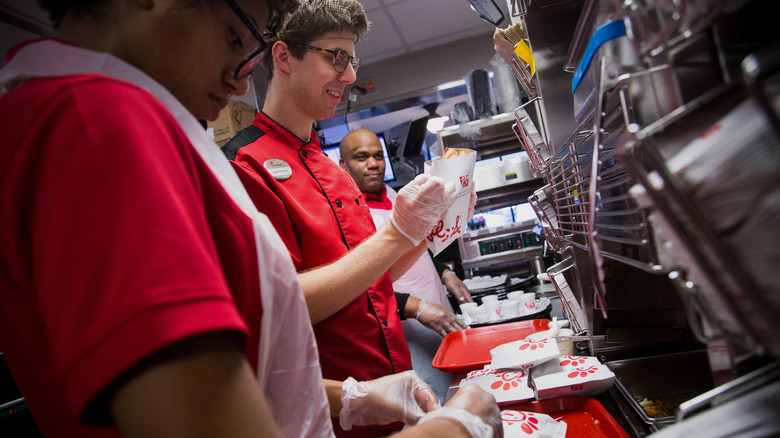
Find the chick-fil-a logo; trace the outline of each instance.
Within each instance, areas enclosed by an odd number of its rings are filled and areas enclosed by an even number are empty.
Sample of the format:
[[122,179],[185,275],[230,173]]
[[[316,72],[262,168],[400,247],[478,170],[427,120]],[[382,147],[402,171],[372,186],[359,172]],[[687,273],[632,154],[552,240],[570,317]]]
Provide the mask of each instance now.
[[428,241],[433,242],[435,238],[441,239],[441,243],[445,242],[454,236],[461,233],[461,226],[459,223],[460,215],[456,216],[454,227],[444,229],[444,224],[442,220],[439,220],[436,226],[432,231],[427,237]]
[[528,340],[523,342],[518,349],[521,351],[528,349],[529,351],[533,351],[544,348],[547,343],[548,343],[548,339],[544,339],[540,340]]
[[464,176],[460,176],[459,179],[462,188],[467,188],[469,185],[469,176],[467,175],[462,175]]
[[502,411],[501,416],[502,421],[507,427],[512,427],[516,424],[520,424],[520,429],[525,433],[531,435],[539,430],[539,419],[535,417],[533,413],[521,411]]
[[476,370],[469,372],[464,380],[470,380],[475,378],[478,377],[490,374],[494,371],[490,369],[479,369],[481,370]]
[[584,365],[587,361],[586,357],[578,356],[561,356],[560,366],[565,366],[578,367],[576,366]]
[[519,372],[515,371],[506,372],[498,373],[495,376],[497,380],[493,382],[490,386],[491,389],[496,390],[501,389],[505,391],[509,391],[511,389],[520,387],[523,383],[523,378],[526,374],[521,371]]
[[594,366],[590,366],[586,368],[580,367],[576,368],[566,376],[569,378],[586,377],[590,374],[594,374],[598,371],[598,367]]

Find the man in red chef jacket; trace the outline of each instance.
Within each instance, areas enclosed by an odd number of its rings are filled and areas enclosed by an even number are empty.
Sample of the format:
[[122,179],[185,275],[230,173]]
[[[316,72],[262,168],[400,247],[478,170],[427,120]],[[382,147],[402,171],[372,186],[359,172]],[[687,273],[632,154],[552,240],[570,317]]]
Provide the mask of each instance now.
[[[388,225],[376,231],[364,198],[354,181],[324,154],[312,126],[314,120],[332,117],[346,86],[355,81],[360,59],[354,56],[356,43],[369,26],[361,5],[355,0],[305,2],[284,25],[264,62],[270,78],[264,106],[251,125],[223,147],[258,209],[267,215],[282,238],[297,269],[315,333],[322,367],[333,415],[333,403],[351,394],[355,381],[366,381],[411,369],[410,353],[401,327],[398,303],[392,287],[392,279],[403,273],[426,249],[423,239],[454,200],[455,190],[440,179],[420,176],[400,192]],[[342,409],[334,427],[338,436],[384,436],[401,429],[402,423],[368,426],[347,409]],[[405,316],[417,316],[420,299],[406,296],[407,302],[400,304]],[[434,397],[425,384],[425,396]]]

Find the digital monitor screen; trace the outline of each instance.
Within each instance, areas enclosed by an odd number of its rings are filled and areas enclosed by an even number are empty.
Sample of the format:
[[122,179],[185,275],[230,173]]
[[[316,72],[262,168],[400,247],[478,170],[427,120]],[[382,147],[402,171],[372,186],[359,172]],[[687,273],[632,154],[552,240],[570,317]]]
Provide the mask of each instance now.
[[[385,162],[385,169],[384,182],[391,182],[396,179],[392,163],[385,141],[384,136],[380,134],[381,135],[377,135],[382,146]],[[338,165],[340,158],[340,149],[338,144],[332,144],[324,147],[323,152]]]
[[428,116],[416,120],[411,123],[409,129],[403,153],[404,157],[410,157],[417,156],[421,154],[423,144],[424,144],[426,135],[428,134],[427,125],[429,118]]

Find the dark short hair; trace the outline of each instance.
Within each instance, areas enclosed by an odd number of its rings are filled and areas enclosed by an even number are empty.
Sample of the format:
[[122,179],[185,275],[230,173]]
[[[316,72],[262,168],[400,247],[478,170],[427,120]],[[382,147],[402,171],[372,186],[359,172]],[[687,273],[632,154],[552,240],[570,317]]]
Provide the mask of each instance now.
[[[299,8],[289,16],[279,31],[268,42],[282,41],[287,44],[292,55],[298,59],[302,59],[305,49],[298,47],[331,32],[350,32],[354,37],[354,43],[358,42],[368,29],[370,25],[363,6],[356,0],[302,0]],[[266,56],[262,62],[269,79],[273,76],[273,56]]]
[[[59,26],[66,15],[70,10],[88,15],[97,16],[102,8],[111,0],[38,0],[39,5],[47,12],[55,28]],[[269,10],[269,16],[267,25],[267,29],[275,34],[279,31],[287,16],[296,10],[300,4],[300,0],[266,0]],[[204,0],[186,0],[192,5]]]

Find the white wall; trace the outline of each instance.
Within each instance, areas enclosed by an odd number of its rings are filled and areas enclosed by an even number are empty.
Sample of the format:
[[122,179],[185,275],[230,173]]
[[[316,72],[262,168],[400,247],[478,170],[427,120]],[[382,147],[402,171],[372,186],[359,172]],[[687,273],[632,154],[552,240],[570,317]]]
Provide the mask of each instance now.
[[[481,68],[493,70],[489,62],[494,53],[492,32],[433,48],[363,66],[359,70],[356,84],[372,81],[376,91],[361,97],[351,105],[350,112],[425,94],[434,90],[442,84],[460,80],[471,70]],[[342,103],[336,113],[344,113],[346,104]]]

